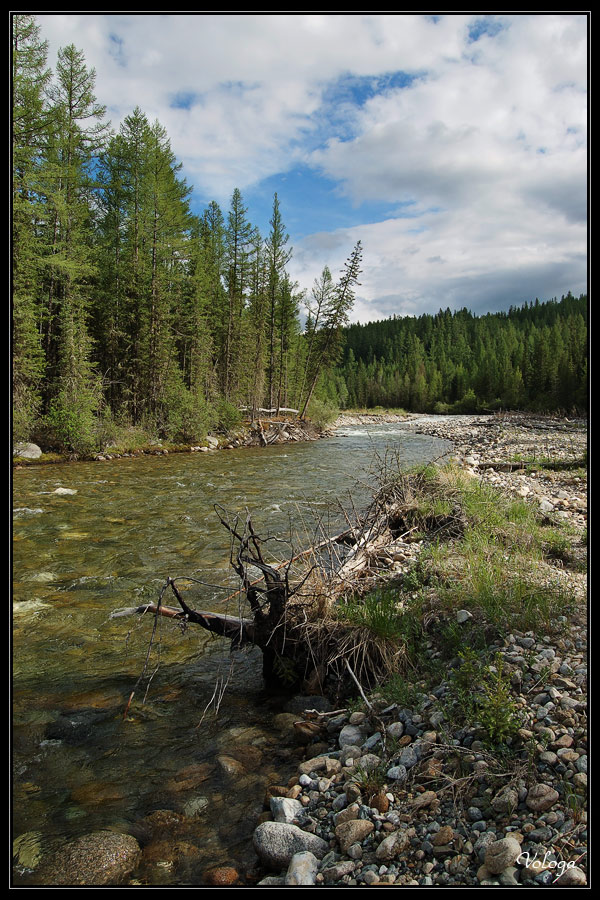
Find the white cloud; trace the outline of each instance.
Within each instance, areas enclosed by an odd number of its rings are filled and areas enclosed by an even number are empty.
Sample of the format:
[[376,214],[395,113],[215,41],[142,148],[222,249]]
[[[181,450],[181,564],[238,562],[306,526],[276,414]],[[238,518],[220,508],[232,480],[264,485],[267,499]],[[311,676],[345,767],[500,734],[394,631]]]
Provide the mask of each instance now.
[[[410,202],[410,218],[387,218],[383,221],[295,241],[294,276],[308,289],[326,262],[335,275],[359,237],[365,249],[362,281],[356,311],[362,317],[439,308],[448,301],[460,306],[510,290],[526,289],[543,296],[533,285],[536,279],[554,293],[585,290],[587,98],[587,18],[580,14],[499,15],[480,22],[478,15],[446,15],[436,22],[423,15],[135,15],[121,14],[44,14],[37,17],[53,52],[70,42],[84,50],[88,64],[97,68],[97,99],[107,104],[114,126],[137,105],[165,126],[188,181],[203,195],[227,203],[234,186],[244,190],[301,162],[331,178],[357,207],[356,220],[359,224],[361,204],[398,204]],[[384,78],[400,71],[415,77],[410,86],[389,86],[368,92],[366,79]],[[356,92],[340,90],[349,78]]]

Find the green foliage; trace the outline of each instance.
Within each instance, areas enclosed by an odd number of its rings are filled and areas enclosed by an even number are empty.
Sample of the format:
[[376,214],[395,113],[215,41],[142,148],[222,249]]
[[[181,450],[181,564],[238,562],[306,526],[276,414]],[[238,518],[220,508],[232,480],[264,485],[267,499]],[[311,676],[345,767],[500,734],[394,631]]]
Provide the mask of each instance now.
[[34,389],[30,389],[24,385],[16,386],[16,384],[13,388],[12,432],[13,442],[28,441],[33,433],[39,416],[40,406],[40,399],[37,393]]
[[[571,296],[479,318],[465,310],[348,326],[348,320],[360,271],[362,248],[358,241],[336,281],[326,266],[307,304],[309,314],[304,333],[300,331],[299,306],[305,298],[286,270],[292,254],[276,194],[266,241],[249,220],[240,190],[234,190],[227,216],[214,201],[199,218],[190,213],[190,193],[164,127],[136,108],[113,134],[95,95],[96,73],[74,45],[59,48],[54,74],[47,66],[47,47],[34,16],[20,13],[13,16],[12,109],[13,420],[16,438],[27,440],[44,417],[62,447],[95,447],[94,416],[106,404],[115,419],[177,441],[197,440],[211,428],[232,429],[238,424],[237,407],[294,407],[323,427],[338,407],[382,407],[443,413],[498,408],[587,409],[587,300]],[[102,373],[102,397],[96,396],[95,373]]]
[[291,686],[297,681],[297,673],[294,662],[292,659],[276,654],[273,661],[273,670],[282,683]]
[[402,620],[403,616],[399,603],[400,599],[398,592],[392,588],[383,588],[365,595],[364,597],[352,599],[345,605],[338,607],[338,618],[353,625],[369,629],[372,633],[382,638],[390,640],[398,640],[405,636],[406,630],[405,624]]
[[351,780],[358,786],[365,801],[368,803],[386,786],[386,771],[384,766],[380,766],[373,768],[366,768],[361,765],[357,765],[352,775]]
[[317,427],[322,429],[327,427],[335,421],[339,414],[339,409],[327,402],[319,399],[313,396],[307,410],[307,416]]
[[345,357],[339,369],[347,387],[346,406],[371,408],[402,406],[412,411],[436,413],[474,413],[482,410],[519,409],[579,411],[585,413],[587,406],[587,297],[567,295],[547,303],[525,304],[508,312],[477,317],[465,310],[412,317],[396,317],[384,321],[351,325],[345,331]]
[[452,674],[451,683],[451,690],[455,703],[453,713],[463,722],[470,725],[479,724],[485,731],[489,742],[494,745],[499,744],[516,733],[521,724],[521,716],[511,691],[509,678],[504,671],[504,662],[501,654],[496,654],[494,665],[486,665],[481,655],[467,646],[459,655],[460,665]]
[[488,668],[482,684],[482,695],[478,697],[477,708],[479,719],[486,732],[491,743],[495,744],[500,743],[517,732],[521,724],[522,719],[511,692],[509,678],[504,673],[502,655],[497,653],[495,665]]
[[214,415],[215,423],[218,429],[225,433],[237,427],[242,421],[242,414],[233,404],[223,399],[219,399],[214,404]]
[[94,412],[97,400],[93,395],[84,390],[74,397],[62,392],[51,402],[50,407],[46,420],[46,424],[50,429],[53,440],[60,450],[85,455],[91,453],[98,447],[97,428],[97,421]]
[[395,673],[379,689],[388,704],[396,704],[401,708],[411,709],[417,698],[417,690],[401,673]]

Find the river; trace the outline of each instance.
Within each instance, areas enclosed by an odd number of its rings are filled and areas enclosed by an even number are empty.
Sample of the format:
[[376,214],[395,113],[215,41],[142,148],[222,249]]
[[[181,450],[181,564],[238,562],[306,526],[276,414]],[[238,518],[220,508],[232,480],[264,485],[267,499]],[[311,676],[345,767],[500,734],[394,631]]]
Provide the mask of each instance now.
[[[446,441],[413,433],[401,425],[347,427],[326,440],[261,448],[22,468],[13,476],[13,827],[20,849],[14,884],[35,884],[38,864],[73,838],[103,828],[134,834],[146,848],[143,865],[136,876],[140,885],[199,885],[208,866],[230,863],[242,869],[252,864],[251,834],[261,811],[266,784],[288,779],[294,767],[272,723],[282,701],[263,695],[258,652],[229,654],[229,643],[192,626],[183,634],[180,626],[162,619],[147,673],[125,718],[126,703],[143,668],[153,621],[150,617],[110,618],[112,610],[155,601],[167,576],[192,576],[213,586],[194,585],[185,595],[192,607],[237,613],[236,600],[225,609],[222,599],[238,586],[229,565],[229,537],[214,512],[216,502],[233,515],[251,512],[257,530],[284,538],[293,533],[294,548],[310,545],[318,521],[333,531],[344,520],[340,509],[365,503],[380,464],[395,457],[408,466],[438,458],[450,448]],[[169,853],[154,836],[147,816],[165,808],[179,813],[181,849]],[[228,684],[216,716],[208,705],[218,684]]]

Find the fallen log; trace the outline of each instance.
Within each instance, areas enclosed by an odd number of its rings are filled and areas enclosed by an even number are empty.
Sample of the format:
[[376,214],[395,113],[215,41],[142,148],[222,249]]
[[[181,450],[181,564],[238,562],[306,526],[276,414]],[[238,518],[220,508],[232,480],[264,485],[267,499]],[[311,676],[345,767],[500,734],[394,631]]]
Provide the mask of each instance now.
[[208,631],[240,643],[254,643],[254,625],[252,620],[243,618],[206,611],[198,611],[186,606],[186,610],[154,604],[146,604],[136,607],[122,608],[112,612],[110,618],[115,618],[132,615],[152,614],[200,625]]

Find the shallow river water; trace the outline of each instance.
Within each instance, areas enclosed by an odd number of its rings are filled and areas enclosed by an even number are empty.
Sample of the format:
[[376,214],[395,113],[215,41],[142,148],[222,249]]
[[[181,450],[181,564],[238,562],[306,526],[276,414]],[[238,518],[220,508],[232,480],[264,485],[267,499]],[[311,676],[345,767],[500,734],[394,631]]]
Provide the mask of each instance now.
[[[151,617],[109,618],[113,610],[155,601],[167,576],[189,575],[218,587],[192,586],[185,596],[195,608],[225,611],[223,599],[238,586],[229,565],[229,539],[214,510],[216,502],[232,514],[251,512],[257,531],[287,537],[293,528],[295,549],[310,545],[318,520],[333,532],[343,521],[338,499],[346,509],[366,503],[373,478],[382,461],[396,455],[406,466],[440,457],[450,446],[442,440],[411,433],[401,425],[347,428],[327,440],[262,448],[22,468],[14,472],[13,585],[13,834],[19,848],[14,884],[36,884],[38,866],[69,840],[102,828],[134,834],[147,848],[137,879],[143,885],[202,884],[202,874],[209,866],[232,863],[242,867],[252,865],[251,837],[268,783],[286,781],[292,770],[272,722],[281,702],[262,693],[260,652],[229,655],[229,643],[192,626],[183,634],[180,626],[162,619],[146,674],[125,717],[127,701],[142,671],[153,622]],[[181,815],[180,848],[172,854],[156,840],[156,853],[146,842],[154,840],[147,817],[158,810],[174,810]],[[213,706],[204,714],[217,685],[228,683],[216,717]],[[237,613],[236,601],[229,601],[226,612]]]

